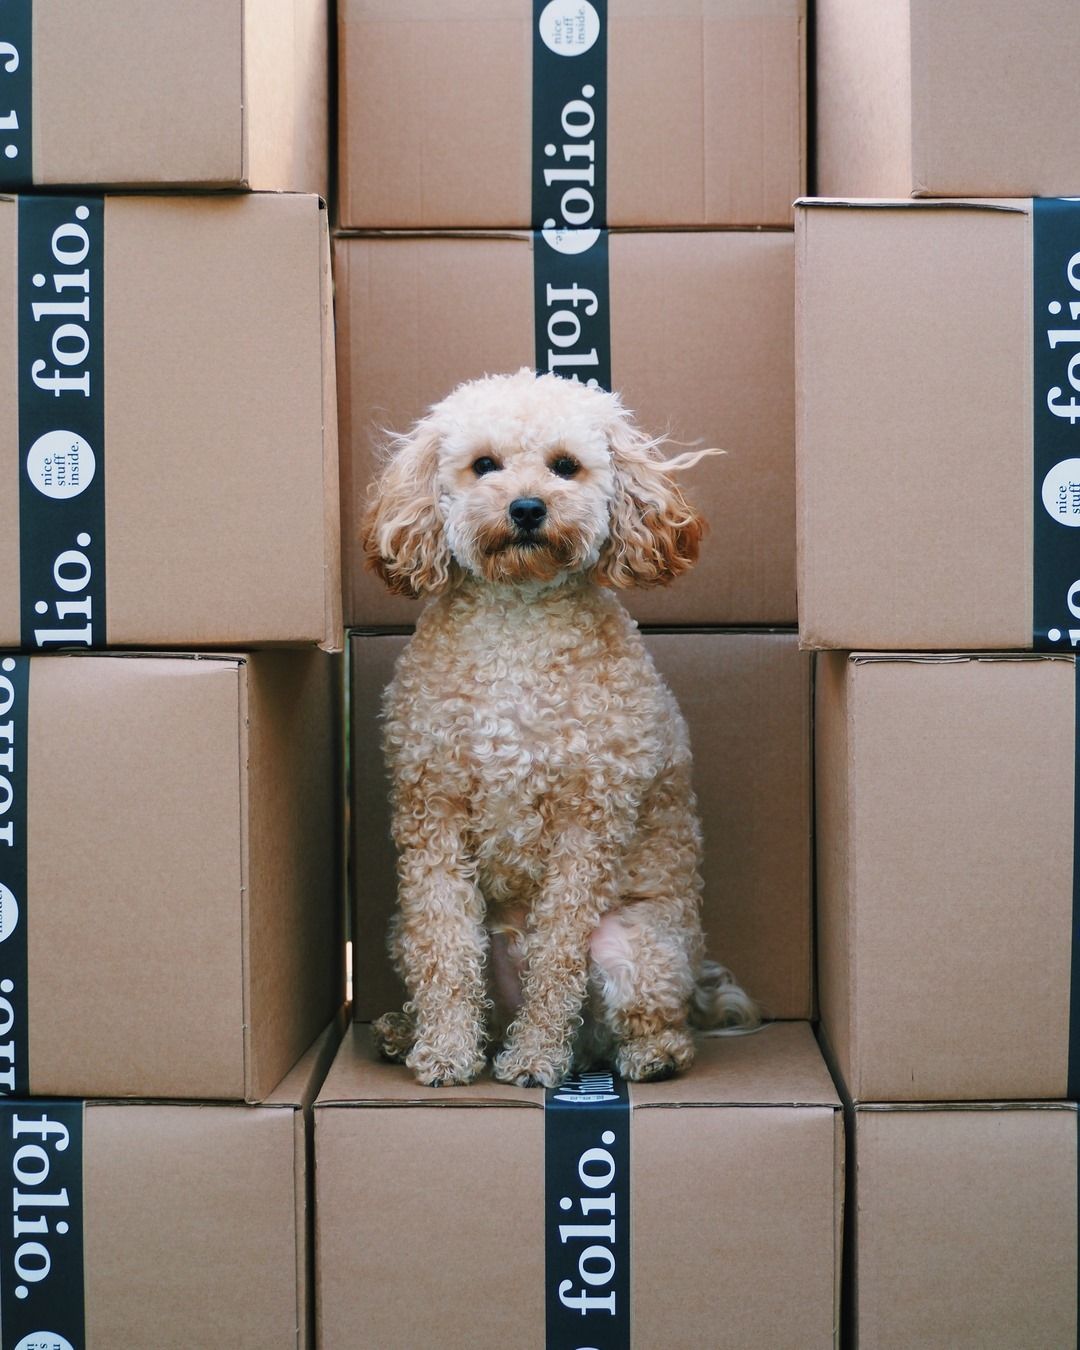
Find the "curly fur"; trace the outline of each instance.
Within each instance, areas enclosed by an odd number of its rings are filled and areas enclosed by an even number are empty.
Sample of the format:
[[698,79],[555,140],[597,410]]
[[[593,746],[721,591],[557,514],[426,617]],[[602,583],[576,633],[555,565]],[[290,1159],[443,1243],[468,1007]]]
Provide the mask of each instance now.
[[[659,443],[640,432],[615,395],[525,370],[463,384],[396,444],[372,497],[364,528],[368,561],[396,590],[439,597],[424,610],[385,697],[384,743],[392,777],[393,834],[399,851],[399,905],[391,947],[410,1000],[374,1027],[383,1054],[407,1063],[425,1085],[470,1081],[482,1068],[493,1036],[504,1042],[493,1060],[495,1077],[524,1085],[555,1085],[573,1063],[609,1059],[630,1080],[658,1078],[689,1066],[694,1054],[691,1026],[756,1024],[758,1011],[724,969],[704,960],[699,914],[701,845],[686,724],[612,587],[663,584],[693,565],[703,524],[669,476],[709,451],[663,460]],[[533,533],[514,525],[508,507],[522,497],[542,501],[548,515]]]

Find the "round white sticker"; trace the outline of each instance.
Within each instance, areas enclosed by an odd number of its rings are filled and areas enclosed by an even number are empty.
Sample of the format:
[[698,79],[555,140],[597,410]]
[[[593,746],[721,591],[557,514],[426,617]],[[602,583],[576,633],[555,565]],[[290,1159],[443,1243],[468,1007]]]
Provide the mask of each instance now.
[[54,1332],[40,1331],[31,1333],[23,1338],[15,1345],[14,1350],[41,1350],[44,1346],[49,1350],[74,1350],[72,1344],[64,1337]]
[[19,905],[13,893],[4,884],[0,882],[0,942],[4,941],[14,930],[17,926],[19,918]]
[[594,5],[587,0],[550,0],[541,13],[538,23],[540,36],[547,47],[553,52],[562,56],[573,57],[588,51],[596,42],[600,33],[600,20]]
[[548,227],[542,230],[543,237],[549,246],[561,254],[572,255],[583,253],[593,246],[599,238],[601,233],[600,229],[578,229],[574,228],[560,229]]
[[1060,524],[1072,527],[1080,527],[1080,458],[1071,458],[1058,463],[1047,473],[1042,486],[1042,501],[1049,515]]
[[59,429],[43,434],[34,442],[27,455],[26,467],[30,481],[42,494],[55,499],[71,498],[81,494],[93,479],[96,467],[94,452],[85,439],[75,433]]

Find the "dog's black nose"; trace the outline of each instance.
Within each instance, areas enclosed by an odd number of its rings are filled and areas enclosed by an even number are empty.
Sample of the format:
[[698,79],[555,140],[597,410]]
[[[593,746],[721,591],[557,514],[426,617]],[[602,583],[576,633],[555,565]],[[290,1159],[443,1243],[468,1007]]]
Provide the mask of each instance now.
[[536,530],[546,518],[547,510],[545,503],[537,498],[521,498],[513,501],[509,507],[509,514],[515,525],[524,530],[531,531]]

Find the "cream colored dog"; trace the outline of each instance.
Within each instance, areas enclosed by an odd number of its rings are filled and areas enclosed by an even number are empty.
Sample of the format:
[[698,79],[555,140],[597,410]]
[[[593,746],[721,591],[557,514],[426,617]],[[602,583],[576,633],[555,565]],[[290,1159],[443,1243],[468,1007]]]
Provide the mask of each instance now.
[[385,748],[392,776],[393,833],[399,852],[399,904],[392,949],[410,1001],[374,1026],[382,1054],[409,1064],[422,1084],[468,1083],[485,1065],[493,987],[512,1006],[493,1074],[518,1085],[555,1085],[572,1063],[607,1057],[631,1081],[662,1078],[691,1064],[695,1047],[689,1025],[754,1025],[757,1009],[724,969],[704,960],[699,913],[701,836],[691,784],[691,758],[685,722],[612,588],[665,584],[696,561],[702,524],[669,476],[709,451],[664,460],[613,394],[524,370],[462,384],[398,443],[373,493],[364,529],[367,559],[393,590],[415,596],[435,594],[400,660],[385,701]]

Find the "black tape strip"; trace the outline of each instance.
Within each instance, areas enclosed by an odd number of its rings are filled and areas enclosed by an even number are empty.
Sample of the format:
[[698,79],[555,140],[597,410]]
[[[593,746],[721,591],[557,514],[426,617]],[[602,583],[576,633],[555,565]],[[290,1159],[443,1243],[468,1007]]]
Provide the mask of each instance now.
[[5,654],[0,659],[0,1096],[29,1094],[27,996],[27,744],[29,677],[30,657]]
[[1074,660],[1074,723],[1074,795],[1073,828],[1072,926],[1067,1088],[1066,1095],[1068,1100],[1080,1103],[1080,656]]
[[83,1102],[40,1100],[0,1102],[0,1321],[2,1350],[84,1350],[85,1337],[83,1234]]
[[545,1093],[545,1250],[546,1346],[551,1350],[630,1350],[630,1110],[627,1083],[607,1071],[569,1075],[559,1087]]
[[21,641],[25,649],[106,645],[103,294],[104,203],[102,197],[24,197],[19,198],[18,245]]
[[0,190],[20,189],[32,184],[32,0],[0,0]]
[[588,229],[606,226],[607,74],[607,20],[605,0],[533,0],[533,16],[532,221],[534,229]]
[[611,389],[611,343],[608,234],[606,230],[539,231],[533,235],[535,358],[537,372],[552,373],[607,390]]
[[1034,335],[1033,458],[1034,485],[1033,574],[1033,647],[1046,651],[1080,644],[1080,199],[1035,199],[1033,205],[1033,328]]

